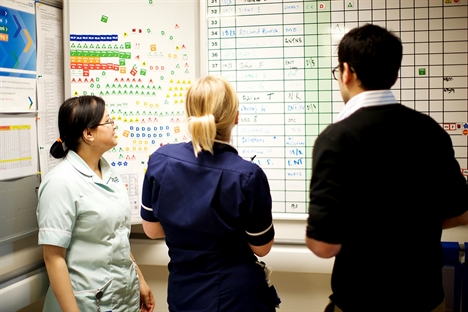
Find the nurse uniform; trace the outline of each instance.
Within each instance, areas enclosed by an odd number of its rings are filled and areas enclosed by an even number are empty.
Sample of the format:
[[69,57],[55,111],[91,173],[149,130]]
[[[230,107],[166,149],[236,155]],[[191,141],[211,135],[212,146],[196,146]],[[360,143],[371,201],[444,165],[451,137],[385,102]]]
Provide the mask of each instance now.
[[[66,157],[46,176],[39,189],[39,201],[37,212],[40,245],[53,245],[66,248],[66,259],[73,289],[80,311],[139,311],[140,294],[139,289],[139,281],[136,268],[130,257],[130,245],[129,241],[131,212],[129,200],[125,186],[120,176],[108,163],[104,158],[100,159],[102,178],[101,180],[75,152],[69,151]],[[44,311],[61,311],[50,286],[44,303]]]
[[275,312],[276,296],[268,286],[263,268],[257,264],[257,258],[249,247],[249,243],[256,246],[261,246],[270,242],[274,236],[274,228],[272,222],[272,204],[269,186],[266,176],[260,167],[239,157],[236,149],[228,144],[216,143],[213,148],[213,154],[203,151],[195,157],[191,142],[185,143],[163,145],[151,155],[143,185],[141,215],[143,219],[149,222],[159,222],[164,230],[170,257],[167,300],[170,312]]

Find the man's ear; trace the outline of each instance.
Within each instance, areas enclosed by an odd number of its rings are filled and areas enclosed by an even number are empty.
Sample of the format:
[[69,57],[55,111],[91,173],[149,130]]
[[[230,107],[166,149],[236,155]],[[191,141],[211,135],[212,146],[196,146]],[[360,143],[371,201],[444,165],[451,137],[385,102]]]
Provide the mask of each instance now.
[[94,136],[93,132],[90,128],[86,128],[83,132],[83,134],[82,136],[85,141],[86,142],[90,142],[94,141]]
[[356,73],[353,71],[351,69],[348,63],[346,62],[345,62],[342,64],[343,68],[341,72],[343,84],[348,85],[353,79],[357,79]]

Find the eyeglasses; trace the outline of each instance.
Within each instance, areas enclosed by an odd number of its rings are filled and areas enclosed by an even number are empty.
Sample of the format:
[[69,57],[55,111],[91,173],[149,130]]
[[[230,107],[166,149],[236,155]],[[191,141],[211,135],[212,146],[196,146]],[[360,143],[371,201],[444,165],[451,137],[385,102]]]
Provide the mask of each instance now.
[[334,80],[338,80],[335,73],[339,70],[340,65],[338,65],[332,69],[332,75],[334,79]]
[[[335,81],[336,79],[338,82],[337,76],[336,78],[336,73],[339,69],[341,65],[342,64],[338,65],[332,69],[332,75]],[[351,67],[349,67],[349,70],[353,73],[355,72],[353,68]]]
[[111,119],[107,122],[96,125],[99,126],[104,126],[110,124],[110,125],[114,125],[115,121],[112,119]]

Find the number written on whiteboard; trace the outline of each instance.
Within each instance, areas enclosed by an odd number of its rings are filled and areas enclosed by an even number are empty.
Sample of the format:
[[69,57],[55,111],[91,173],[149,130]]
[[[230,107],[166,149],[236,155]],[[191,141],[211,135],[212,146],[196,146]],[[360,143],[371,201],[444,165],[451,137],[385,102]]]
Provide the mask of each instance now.
[[311,58],[306,58],[305,61],[306,68],[311,68],[315,67],[315,60]]

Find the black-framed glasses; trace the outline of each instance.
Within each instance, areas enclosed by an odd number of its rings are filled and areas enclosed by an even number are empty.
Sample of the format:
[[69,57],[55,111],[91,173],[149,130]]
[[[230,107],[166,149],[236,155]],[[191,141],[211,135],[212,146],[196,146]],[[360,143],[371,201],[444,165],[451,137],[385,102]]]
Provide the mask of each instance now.
[[107,122],[96,125],[99,126],[104,126],[110,124],[110,125],[114,125],[115,121],[112,119],[111,119]]
[[339,69],[340,65],[338,65],[332,69],[332,75],[334,79],[335,80],[339,81],[338,80],[336,76],[336,73]]
[[[337,76],[336,78],[336,73],[339,69],[341,65],[338,65],[332,69],[332,75],[335,81],[336,79],[338,82]],[[353,73],[355,72],[353,68],[351,67],[349,67],[349,70]]]

